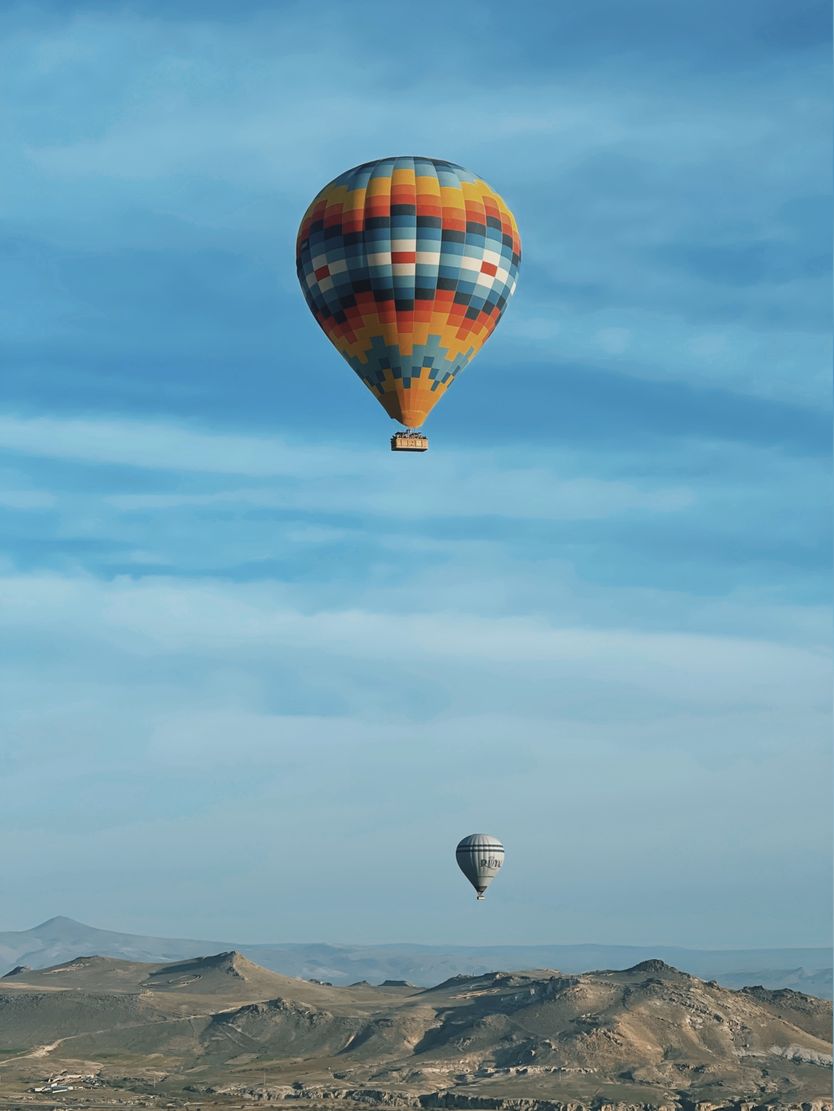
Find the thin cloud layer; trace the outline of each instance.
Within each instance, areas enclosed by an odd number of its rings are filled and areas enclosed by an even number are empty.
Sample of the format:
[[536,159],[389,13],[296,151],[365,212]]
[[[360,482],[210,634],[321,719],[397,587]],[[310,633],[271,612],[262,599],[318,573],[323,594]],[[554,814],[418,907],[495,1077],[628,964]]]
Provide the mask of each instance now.
[[[829,529],[818,508],[829,484],[830,10],[815,0],[742,0],[684,8],[653,0],[508,8],[490,1],[471,11],[428,0],[420,22],[443,30],[428,54],[410,19],[387,4],[193,4],[6,5],[0,17],[3,146],[11,158],[1,231],[3,397],[0,406],[0,611],[4,867],[21,929],[58,912],[157,933],[287,939],[454,941],[480,928],[488,940],[754,945],[823,944],[831,911],[828,783]],[[391,425],[321,336],[296,287],[293,246],[299,215],[322,184],[353,163],[407,150],[454,159],[484,175],[517,212],[525,249],[518,292],[493,340],[432,418],[429,456],[399,459],[386,450]],[[483,826],[505,838],[510,864],[489,918],[474,926],[448,851],[461,834]],[[409,889],[391,899],[404,841],[420,840]],[[721,913],[695,923],[692,905],[721,906]]]

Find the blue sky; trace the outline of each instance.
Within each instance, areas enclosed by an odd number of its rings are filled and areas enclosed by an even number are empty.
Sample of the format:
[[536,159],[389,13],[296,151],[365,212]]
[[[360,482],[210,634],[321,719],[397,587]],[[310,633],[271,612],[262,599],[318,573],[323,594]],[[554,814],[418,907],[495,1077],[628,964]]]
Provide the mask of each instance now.
[[[5,928],[24,928],[58,912],[116,929],[243,940],[665,943],[698,946],[822,945],[830,938],[829,450],[830,432],[830,11],[817,0],[483,5],[403,4],[5,4],[0,17],[3,179],[0,440],[0,617],[3,797],[0,819]],[[299,218],[317,189],[349,165],[401,152],[447,158],[481,173],[516,211],[525,249],[518,291],[494,337],[430,419],[427,457],[391,456],[386,441],[393,426],[315,326],[296,284],[293,244]],[[476,907],[452,857],[456,840],[477,829],[503,837],[508,863],[485,905]]]

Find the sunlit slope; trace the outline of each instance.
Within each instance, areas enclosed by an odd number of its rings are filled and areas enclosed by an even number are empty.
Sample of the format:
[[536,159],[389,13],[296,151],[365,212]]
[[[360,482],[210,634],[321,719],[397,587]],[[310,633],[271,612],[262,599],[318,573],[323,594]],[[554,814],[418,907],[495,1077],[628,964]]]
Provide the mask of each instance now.
[[243,944],[226,939],[204,940],[152,937],[99,929],[65,917],[54,917],[27,931],[0,931],[0,973],[21,964],[42,969],[86,953],[148,963],[181,961],[235,949],[259,965],[291,977],[316,978],[344,986],[365,979],[377,984],[387,978],[407,980],[426,987],[457,973],[478,973],[497,968],[555,967],[574,973],[605,967],[624,968],[654,956],[705,979],[715,979],[728,988],[760,983],[771,988],[787,987],[829,999],[832,993],[831,947],[758,950],[696,950],[669,946],[571,945],[505,946],[452,946],[412,945]]
[[570,977],[551,970],[454,977],[426,991],[405,986],[339,988],[286,977],[261,968],[234,951],[203,958],[155,965],[87,957],[39,972],[21,971],[0,981],[0,1039],[7,1076],[39,1075],[64,1063],[83,1061],[116,1076],[163,1066],[169,1086],[255,1091],[257,1085],[308,1091],[310,1099],[380,1089],[408,1099],[449,1090],[544,1098],[568,1089],[584,1100],[589,1085],[621,1087],[638,1102],[663,1101],[684,1093],[711,1100],[719,1092],[762,1099],[814,1099],[830,1085],[831,1004],[790,991],[729,991],[652,960],[623,971],[600,971]]

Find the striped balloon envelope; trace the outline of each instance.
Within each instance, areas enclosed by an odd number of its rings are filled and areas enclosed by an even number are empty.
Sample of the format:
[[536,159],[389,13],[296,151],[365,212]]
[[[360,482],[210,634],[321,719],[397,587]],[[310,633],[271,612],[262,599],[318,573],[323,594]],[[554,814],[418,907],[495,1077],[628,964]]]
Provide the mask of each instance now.
[[476,891],[476,897],[479,901],[484,899],[486,890],[503,865],[505,853],[502,843],[496,838],[490,835],[479,833],[469,835],[460,841],[456,849],[456,859],[459,867]]
[[395,157],[366,163],[340,174],[317,195],[302,220],[297,239],[297,272],[307,303],[324,332],[392,418],[409,428],[418,428],[493,331],[516,287],[521,248],[516,221],[504,201],[478,176],[450,162],[420,157]]

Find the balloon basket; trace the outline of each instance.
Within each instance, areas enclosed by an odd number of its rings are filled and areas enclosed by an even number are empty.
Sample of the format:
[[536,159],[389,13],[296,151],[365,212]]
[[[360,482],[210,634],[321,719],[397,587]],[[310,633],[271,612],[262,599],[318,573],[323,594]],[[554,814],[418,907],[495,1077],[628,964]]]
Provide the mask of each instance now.
[[427,436],[420,432],[412,430],[405,430],[407,431],[395,433],[391,438],[391,451],[419,452],[424,452],[428,450],[429,444]]

